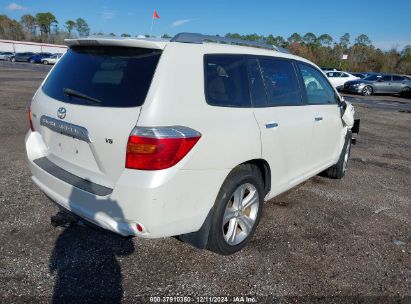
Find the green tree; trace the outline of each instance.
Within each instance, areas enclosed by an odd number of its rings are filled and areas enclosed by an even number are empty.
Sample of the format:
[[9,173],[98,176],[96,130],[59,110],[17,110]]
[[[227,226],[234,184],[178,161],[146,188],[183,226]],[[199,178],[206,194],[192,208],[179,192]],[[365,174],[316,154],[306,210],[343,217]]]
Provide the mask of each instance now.
[[121,33],[121,37],[131,37],[131,35],[127,33],[123,33],[122,35]]
[[355,40],[355,44],[358,45],[364,46],[368,46],[372,44],[372,42],[367,35],[363,34],[359,35]]
[[344,50],[348,49],[348,48],[350,44],[350,35],[349,33],[345,33],[340,39],[340,45],[343,49]]
[[302,38],[300,34],[296,33],[294,33],[287,39],[290,44],[293,43],[300,43],[302,42]]
[[171,36],[167,34],[164,34],[160,37],[166,39],[173,38]]
[[48,37],[51,31],[51,25],[53,24],[57,24],[58,22],[53,14],[49,12],[45,13],[38,13],[35,15],[36,23],[39,26],[41,34],[41,40],[44,41],[44,39]]
[[319,43],[323,46],[331,46],[333,42],[333,38],[328,34],[322,34],[322,35],[317,38],[319,39],[317,39]]
[[89,36],[90,32],[90,30],[89,26],[85,20],[81,18],[77,18],[76,21],[76,28],[79,35],[81,37]]
[[116,37],[115,36],[117,35],[111,32],[109,35],[110,36]]
[[310,32],[308,33],[306,33],[303,37],[303,39],[302,37],[304,43],[309,44],[313,44],[315,43],[317,39],[316,35]]
[[67,29],[69,36],[70,39],[73,29],[75,29],[76,25],[76,22],[72,20],[67,20],[65,23],[65,28]]

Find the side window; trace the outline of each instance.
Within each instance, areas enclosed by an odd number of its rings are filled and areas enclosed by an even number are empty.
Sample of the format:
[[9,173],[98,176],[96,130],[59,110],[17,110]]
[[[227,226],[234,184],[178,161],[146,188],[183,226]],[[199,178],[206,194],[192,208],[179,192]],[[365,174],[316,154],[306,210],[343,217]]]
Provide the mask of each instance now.
[[386,75],[382,77],[381,80],[383,82],[390,82],[391,80],[391,75]]
[[302,104],[302,100],[297,78],[292,62],[284,60],[261,58],[259,60],[266,89],[268,98],[268,106],[277,106],[298,105]]
[[349,75],[345,73],[341,73],[341,77],[349,77]]
[[401,76],[394,75],[393,77],[393,81],[396,81],[401,82],[405,80],[405,78]]
[[335,93],[333,89],[326,79],[323,74],[313,67],[305,64],[299,63],[298,65],[301,75],[303,79],[307,97],[307,104],[331,104],[336,103]]
[[244,57],[240,55],[205,55],[205,89],[206,99],[208,104],[218,106],[241,107],[251,107],[251,102],[247,70]]
[[250,77],[251,92],[253,97],[253,105],[256,107],[264,107],[268,106],[266,91],[262,77],[260,67],[257,59],[253,58],[255,59],[248,59],[248,62]]

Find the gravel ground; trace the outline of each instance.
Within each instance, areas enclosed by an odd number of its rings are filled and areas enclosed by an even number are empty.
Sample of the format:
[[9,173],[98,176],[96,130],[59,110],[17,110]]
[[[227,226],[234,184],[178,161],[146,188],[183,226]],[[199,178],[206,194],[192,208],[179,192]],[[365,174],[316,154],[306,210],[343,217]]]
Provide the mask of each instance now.
[[[353,148],[347,175],[342,181],[316,177],[265,204],[263,217],[254,237],[244,250],[234,255],[225,257],[193,248],[173,238],[152,240],[138,239],[125,239],[104,231],[91,228],[80,222],[57,228],[50,225],[50,217],[58,210],[32,182],[26,163],[23,139],[28,128],[27,105],[49,68],[0,63],[0,224],[0,301],[4,303],[15,302],[135,302],[150,302],[150,296],[192,296],[195,301],[233,301],[242,299],[233,297],[248,296],[249,302],[297,303],[302,302],[329,303],[411,303],[411,297],[411,117],[409,113],[395,108],[374,108],[372,96],[356,107],[357,114],[362,120],[359,141]],[[384,96],[384,100],[409,104],[410,100]],[[228,298],[195,298],[195,296],[227,296]],[[160,298],[170,303],[171,298]]]

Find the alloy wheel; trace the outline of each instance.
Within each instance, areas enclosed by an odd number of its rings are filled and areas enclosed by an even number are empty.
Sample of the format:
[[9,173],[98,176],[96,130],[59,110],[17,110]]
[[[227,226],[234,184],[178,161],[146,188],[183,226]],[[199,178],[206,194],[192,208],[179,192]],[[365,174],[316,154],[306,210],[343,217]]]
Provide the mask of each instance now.
[[227,205],[224,213],[222,227],[224,239],[226,243],[232,246],[237,245],[246,239],[253,229],[256,221],[260,202],[258,192],[255,186],[249,183],[245,183],[237,187]]

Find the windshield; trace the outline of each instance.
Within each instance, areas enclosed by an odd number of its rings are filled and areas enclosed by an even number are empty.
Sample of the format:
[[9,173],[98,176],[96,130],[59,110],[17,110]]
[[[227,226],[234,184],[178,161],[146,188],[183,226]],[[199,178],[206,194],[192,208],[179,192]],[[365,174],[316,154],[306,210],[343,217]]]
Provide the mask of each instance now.
[[380,77],[381,79],[381,75],[371,75],[369,76],[364,78],[364,80],[371,81],[375,81],[379,79]]
[[[135,107],[143,104],[161,54],[159,50],[125,47],[74,47],[68,50],[67,54],[61,58],[47,79],[42,88],[47,95],[53,98],[64,102],[76,104],[106,107]],[[79,94],[66,94],[68,89],[102,102],[98,103],[80,97]]]

